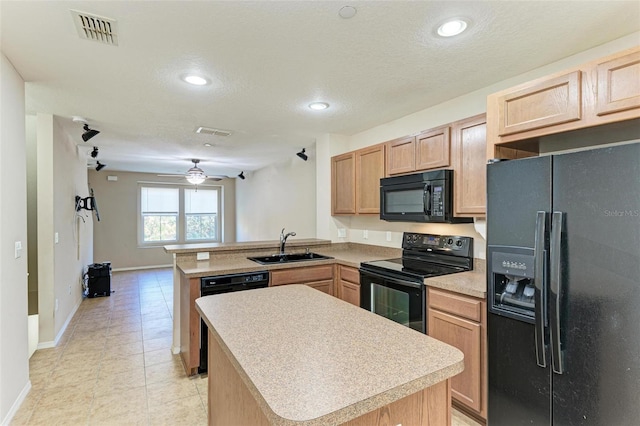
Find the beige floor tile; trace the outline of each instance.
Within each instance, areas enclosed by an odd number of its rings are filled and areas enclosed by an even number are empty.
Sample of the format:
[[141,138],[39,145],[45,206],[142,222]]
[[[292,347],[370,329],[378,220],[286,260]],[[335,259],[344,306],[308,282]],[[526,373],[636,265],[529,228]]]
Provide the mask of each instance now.
[[161,338],[172,338],[172,332],[173,332],[172,328],[162,327],[157,327],[153,328],[143,328],[143,340],[149,340]]
[[57,406],[43,408],[37,407],[34,410],[29,420],[29,425],[58,426],[79,425],[83,425],[87,423],[89,416],[91,404],[74,404],[68,403]]
[[144,350],[145,352],[149,351],[153,351],[161,349],[170,349],[172,345],[172,337],[165,337],[163,338],[154,339],[148,340],[144,340],[143,343]]
[[148,426],[148,415],[146,407],[141,407],[138,412],[132,412],[121,414],[116,414],[107,418],[90,418],[89,425],[94,426]]
[[158,408],[149,410],[150,416],[150,425],[156,426],[165,425],[177,425],[194,426],[207,424],[207,417],[199,396],[195,396],[169,402]]
[[49,386],[36,404],[35,409],[46,409],[53,408],[67,404],[84,404],[90,407],[94,394],[94,389],[96,385],[96,380],[88,380],[67,385]]
[[141,332],[142,328],[141,324],[136,322],[132,324],[128,323],[120,325],[109,326],[107,332],[107,336],[110,336],[122,334],[134,332]]
[[146,367],[148,367],[156,364],[169,362],[179,359],[179,355],[172,354],[171,350],[167,348],[153,351],[144,351],[144,362]]
[[466,415],[454,408],[452,410],[452,426],[482,426],[482,425]]
[[102,377],[106,374],[114,374],[135,369],[143,370],[145,365],[144,360],[144,354],[132,354],[130,355],[124,355],[107,358],[102,360],[100,364],[100,372],[99,376]]
[[101,369],[100,372],[95,389],[95,398],[104,396],[116,391],[126,391],[146,386],[145,377],[145,373],[143,368],[133,368],[116,373],[106,369]]
[[119,344],[107,346],[104,352],[104,359],[116,357],[123,355],[129,355],[143,353],[143,346],[142,341],[138,341],[138,342]]
[[142,320],[142,328],[143,332],[152,329],[163,328],[166,330],[172,331],[173,324],[171,318],[161,318],[163,319],[158,319]]
[[118,345],[138,342],[142,340],[142,331],[134,331],[136,332],[131,332],[114,335],[106,337],[106,342],[107,346]]
[[199,395],[198,390],[194,381],[194,380],[185,377],[181,379],[147,384],[147,398],[150,411],[152,411],[156,408],[163,405],[168,402],[176,400]]
[[105,347],[106,338],[97,338],[93,340],[85,340],[71,341],[66,345],[64,353],[67,354],[76,353],[99,352],[103,351]]
[[124,416],[129,415],[135,417],[137,414],[146,409],[147,404],[146,397],[146,389],[142,387],[126,390],[119,390],[105,394],[100,394],[96,393],[91,410],[91,419],[97,421],[111,419],[116,416]]
[[47,384],[47,388],[52,387],[65,387],[74,385],[92,380],[97,380],[98,374],[98,370],[95,366],[82,364],[77,366],[66,368],[56,368],[52,373]]
[[147,386],[154,383],[176,380],[186,377],[186,374],[180,361],[172,361],[170,362],[157,364],[145,368],[145,374]]

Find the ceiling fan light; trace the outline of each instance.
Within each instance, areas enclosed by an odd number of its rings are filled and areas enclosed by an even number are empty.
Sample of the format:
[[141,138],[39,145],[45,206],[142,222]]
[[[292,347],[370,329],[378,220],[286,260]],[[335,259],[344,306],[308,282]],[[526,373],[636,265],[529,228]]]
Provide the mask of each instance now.
[[187,181],[192,184],[196,185],[200,184],[204,182],[206,178],[202,175],[191,174],[186,176]]

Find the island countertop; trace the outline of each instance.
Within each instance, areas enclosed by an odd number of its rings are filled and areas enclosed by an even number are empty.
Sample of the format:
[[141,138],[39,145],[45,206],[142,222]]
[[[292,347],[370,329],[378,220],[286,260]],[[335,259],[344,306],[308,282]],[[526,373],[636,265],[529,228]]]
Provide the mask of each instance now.
[[208,326],[212,336],[218,343],[272,425],[321,425],[342,423],[448,379],[463,370],[463,354],[457,349],[416,331],[303,285],[288,285],[203,297],[196,300],[196,307]]

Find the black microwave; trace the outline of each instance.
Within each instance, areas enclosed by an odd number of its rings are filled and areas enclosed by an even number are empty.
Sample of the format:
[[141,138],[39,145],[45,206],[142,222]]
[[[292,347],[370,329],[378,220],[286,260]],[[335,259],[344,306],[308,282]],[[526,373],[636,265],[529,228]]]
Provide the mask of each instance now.
[[453,170],[438,170],[433,171],[380,179],[380,219],[387,221],[420,222],[456,223],[471,223],[473,218],[453,218]]

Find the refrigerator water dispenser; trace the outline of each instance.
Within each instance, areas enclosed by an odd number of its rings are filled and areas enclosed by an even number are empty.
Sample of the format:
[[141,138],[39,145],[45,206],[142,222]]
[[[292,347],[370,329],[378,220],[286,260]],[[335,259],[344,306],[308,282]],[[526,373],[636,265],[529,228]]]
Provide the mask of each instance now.
[[535,321],[535,304],[534,299],[535,291],[533,279],[534,275],[534,252],[531,248],[490,246],[488,251],[489,277],[489,311],[497,314],[530,322]]

